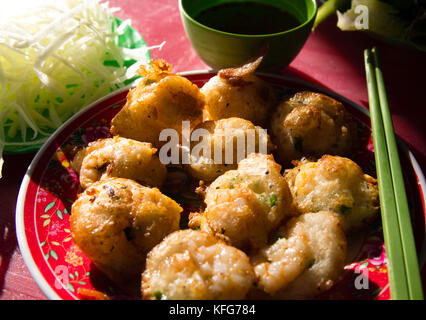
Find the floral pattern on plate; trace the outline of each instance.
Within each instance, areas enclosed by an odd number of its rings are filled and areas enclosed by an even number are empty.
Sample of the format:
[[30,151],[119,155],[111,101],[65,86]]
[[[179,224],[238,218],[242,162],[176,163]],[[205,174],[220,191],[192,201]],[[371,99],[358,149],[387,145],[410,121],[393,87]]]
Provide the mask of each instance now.
[[[133,299],[138,297],[128,297],[96,268],[73,243],[69,223],[72,204],[80,191],[78,176],[71,168],[71,160],[77,149],[99,138],[109,137],[109,122],[125,103],[128,90],[122,90],[90,106],[67,122],[47,143],[36,157],[31,167],[28,177],[21,188],[20,205],[21,211],[17,211],[22,220],[22,227],[18,230],[18,237],[25,260],[37,282],[49,298],[70,299],[82,299],[81,289],[92,289],[104,292],[111,297],[119,299]],[[328,291],[317,299],[390,299],[388,280],[386,254],[379,220],[361,239],[356,240],[356,251],[344,269],[341,279]],[[184,208],[181,221],[181,228],[187,228],[188,213],[202,206],[202,200],[194,191],[198,183],[177,168],[170,166],[168,183],[162,191],[180,203]],[[346,101],[346,106],[358,123],[361,146],[353,159],[361,165],[365,172],[374,175],[374,157],[368,116],[353,104]],[[263,77],[284,92],[289,88],[321,91],[320,88],[283,78],[263,76]],[[186,76],[200,87],[211,77],[213,73],[196,73]],[[417,209],[423,198],[423,192],[415,183],[409,185],[417,191],[418,197],[411,197],[411,206]]]

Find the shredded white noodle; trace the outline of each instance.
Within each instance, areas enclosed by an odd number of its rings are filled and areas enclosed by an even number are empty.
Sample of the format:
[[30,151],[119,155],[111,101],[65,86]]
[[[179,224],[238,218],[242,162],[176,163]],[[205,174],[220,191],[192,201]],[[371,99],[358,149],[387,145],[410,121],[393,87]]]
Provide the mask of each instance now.
[[[12,146],[26,146],[37,145],[44,140],[70,116],[88,104],[132,81],[135,75],[135,68],[126,68],[133,62],[148,63],[146,47],[131,49],[119,47],[119,36],[130,24],[129,20],[124,21],[119,25],[113,14],[118,8],[109,8],[108,3],[97,0],[14,0],[2,8],[0,15],[0,150]],[[3,159],[0,152],[0,178]]]

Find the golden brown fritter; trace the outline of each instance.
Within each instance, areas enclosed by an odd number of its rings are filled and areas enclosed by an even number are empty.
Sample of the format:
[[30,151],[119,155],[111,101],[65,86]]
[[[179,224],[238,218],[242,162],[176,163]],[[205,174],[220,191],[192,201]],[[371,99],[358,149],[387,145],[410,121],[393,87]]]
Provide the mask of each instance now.
[[175,129],[180,135],[182,131],[182,121],[189,121],[192,128],[202,121],[202,116],[205,99],[198,87],[189,80],[184,77],[170,73],[170,66],[164,63],[159,66],[159,61],[153,61],[150,69],[143,69],[138,72],[144,76],[135,88],[129,91],[126,104],[112,120],[111,132],[112,134],[134,139],[139,141],[152,143],[155,147],[159,147],[165,143],[159,140],[160,132],[164,129]]
[[302,213],[315,212],[325,210],[336,212],[346,233],[362,228],[367,225],[378,216],[379,202],[377,183],[375,179],[368,175],[363,173],[362,169],[354,162],[347,158],[336,156],[325,155],[316,162],[303,162],[295,168],[286,171],[285,177],[288,182],[297,209]]
[[[192,150],[191,164],[186,166],[189,173],[196,178],[209,183],[225,172],[237,168],[238,162],[246,157],[249,153],[263,152],[267,153],[273,148],[265,130],[247,120],[233,117],[233,118],[207,121],[200,124],[193,130],[193,137],[198,131],[202,135],[199,140],[195,140],[191,142],[191,152]],[[231,156],[230,161],[227,159]]]
[[85,190],[72,205],[70,224],[73,241],[94,264],[110,278],[118,284],[126,288],[131,288],[139,283],[140,275],[145,263],[146,254],[167,235],[172,232],[178,230],[182,208],[174,201],[161,193],[157,188],[150,188],[142,186],[131,180],[122,178],[111,178],[95,182]]
[[307,213],[292,219],[281,228],[274,236],[275,240],[272,244],[261,249],[252,259],[257,279],[257,285],[258,289],[267,293],[272,299],[309,299],[331,288],[342,272],[346,255],[346,238],[341,228],[339,220],[333,212],[323,211],[315,213]]
[[252,154],[238,164],[238,170],[230,170],[220,176],[207,187],[204,200],[206,205],[204,212],[190,214],[190,227],[200,226],[201,231],[207,232],[228,238],[231,244],[243,250],[249,250],[265,246],[269,234],[274,228],[278,227],[283,220],[292,214],[292,200],[288,185],[280,172],[281,166],[275,162],[272,155]]
[[231,299],[244,299],[253,284],[254,278],[253,269],[245,253],[206,233],[189,229],[174,232],[168,236],[150,252],[147,259],[146,268],[142,276],[142,295],[144,299],[193,300]]
[[72,166],[75,171],[79,173],[81,188],[86,188],[95,182],[99,180],[111,177],[118,177],[131,179],[143,185],[154,187],[161,187],[165,181],[167,172],[165,165],[162,164],[156,154],[157,149],[153,148],[150,143],[145,143],[130,139],[122,138],[117,136],[112,138],[100,139],[91,143],[85,148],[79,151],[72,162]]
[[271,119],[271,136],[273,141],[277,146],[277,152],[279,159],[285,166],[289,166],[292,160],[298,160],[304,157],[320,157],[325,154],[329,154],[345,156],[350,154],[354,145],[356,138],[356,129],[354,123],[342,104],[334,99],[323,94],[305,91],[297,93],[280,103]]
[[206,97],[205,116],[210,120],[216,120],[234,117],[242,118],[250,121],[257,125],[265,126],[270,115],[271,109],[277,104],[277,94],[272,86],[254,74],[253,73],[261,61],[259,59],[254,62],[238,68],[233,68],[220,70],[217,75],[211,78],[200,90]]

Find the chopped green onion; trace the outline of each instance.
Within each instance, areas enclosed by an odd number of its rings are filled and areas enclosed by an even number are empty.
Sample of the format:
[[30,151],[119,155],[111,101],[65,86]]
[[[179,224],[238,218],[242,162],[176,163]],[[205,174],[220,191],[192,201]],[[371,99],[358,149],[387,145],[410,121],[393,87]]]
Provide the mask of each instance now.
[[156,290],[154,293],[154,297],[158,300],[161,300],[163,296],[162,292],[160,290]]
[[273,207],[276,205],[277,201],[278,200],[277,195],[273,194],[270,196],[270,206]]

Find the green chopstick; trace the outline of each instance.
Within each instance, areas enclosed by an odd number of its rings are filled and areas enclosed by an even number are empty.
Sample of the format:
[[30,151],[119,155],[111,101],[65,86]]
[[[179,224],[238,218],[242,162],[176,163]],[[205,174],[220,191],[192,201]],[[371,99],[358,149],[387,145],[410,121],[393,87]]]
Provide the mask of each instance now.
[[380,67],[377,51],[374,47],[372,50],[364,50],[364,56],[373,136],[381,209],[384,238],[388,260],[389,280],[391,299],[400,300],[412,300],[423,299],[419,267],[407,199],[393,126],[388,103],[383,76]]
[[409,299],[403,251],[399,229],[399,224],[396,212],[396,207],[392,179],[390,175],[390,168],[382,119],[380,108],[374,68],[370,50],[365,50],[364,54],[367,82],[373,141],[375,152],[374,152],[376,163],[379,193],[384,238],[388,262],[388,269],[390,293],[392,299],[403,300]]
[[422,283],[419,270],[419,265],[411,222],[409,209],[405,187],[397,146],[390,110],[387,97],[383,74],[381,70],[377,49],[373,47],[372,52],[374,57],[375,67],[375,72],[379,93],[379,98],[384,126],[388,152],[390,156],[389,160],[392,176],[400,229],[406,269],[409,287],[410,299],[423,299]]

